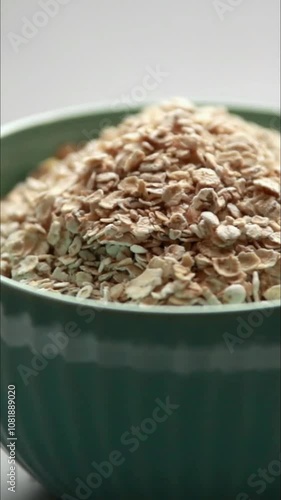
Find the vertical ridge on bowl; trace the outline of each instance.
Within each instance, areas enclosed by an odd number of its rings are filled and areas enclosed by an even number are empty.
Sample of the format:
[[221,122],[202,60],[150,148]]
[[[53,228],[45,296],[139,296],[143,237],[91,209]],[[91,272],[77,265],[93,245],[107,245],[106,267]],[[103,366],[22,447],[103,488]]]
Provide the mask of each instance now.
[[[3,376],[1,376],[1,383],[6,389],[10,385],[12,381],[16,388],[16,429],[15,433],[17,438],[16,445],[16,457],[24,468],[32,472],[36,479],[49,491],[53,491],[56,495],[59,491],[56,481],[51,478],[47,471],[44,450],[49,449],[44,439],[44,444],[41,448],[40,442],[42,438],[42,431],[43,431],[41,419],[33,419],[36,414],[40,398],[36,397],[36,393],[32,390],[28,390],[27,386],[23,392],[18,391],[20,386],[19,382],[20,378],[17,370],[19,365],[15,366],[12,359],[4,354],[1,347],[1,360],[3,371]],[[6,445],[8,436],[7,431],[1,438],[2,444]],[[38,449],[42,457],[42,461],[37,459],[38,455]],[[22,357],[22,361],[27,359],[25,350]],[[4,392],[1,387],[1,395]],[[7,401],[4,407],[7,408]]]
[[[57,423],[55,415],[61,413],[63,418],[63,407],[62,403],[63,396],[59,389],[61,389],[60,381],[61,377],[61,373],[57,371],[55,362],[52,368],[54,371],[54,380],[55,382],[52,387],[44,387],[37,383],[37,376],[34,382],[31,392],[31,406],[33,418],[32,429],[36,429],[36,434],[39,443],[42,439],[42,431],[47,434],[48,443],[43,447],[41,443],[41,452],[45,465],[46,472],[52,470],[52,475],[48,474],[48,480],[49,484],[56,488],[59,493],[64,487],[64,460],[59,460],[60,451],[57,448],[57,440],[56,435],[53,431],[54,427]],[[54,392],[54,397],[58,404],[52,409],[50,409],[47,398],[42,398],[41,394],[47,390],[50,390]],[[63,426],[64,418],[60,425]],[[60,428],[57,429],[60,433]]]

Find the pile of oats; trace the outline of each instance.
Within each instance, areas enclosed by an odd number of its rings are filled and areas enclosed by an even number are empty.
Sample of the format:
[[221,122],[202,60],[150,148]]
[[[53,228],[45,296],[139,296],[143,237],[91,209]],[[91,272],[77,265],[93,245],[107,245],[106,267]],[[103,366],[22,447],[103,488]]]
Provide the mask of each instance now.
[[177,99],[149,108],[138,115],[127,118],[118,126],[104,130],[98,140],[90,141],[80,152],[67,147],[58,157],[47,160],[29,177],[15,188],[2,202],[1,219],[1,274],[34,287],[73,296],[125,303],[188,305],[255,302],[280,298],[280,134],[247,122],[218,107],[197,107],[186,101]]

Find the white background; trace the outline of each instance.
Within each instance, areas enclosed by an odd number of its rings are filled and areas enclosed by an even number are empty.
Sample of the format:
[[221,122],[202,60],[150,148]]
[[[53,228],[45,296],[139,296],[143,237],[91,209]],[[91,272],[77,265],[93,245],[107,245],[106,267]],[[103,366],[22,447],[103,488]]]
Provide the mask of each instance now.
[[[40,1],[44,4],[47,0],[2,0],[2,123],[30,114],[71,105],[104,101],[109,102],[130,94],[135,87],[141,85],[147,66],[154,68],[158,66],[169,75],[154,90],[147,93],[147,101],[174,95],[183,95],[196,100],[210,100],[277,107],[279,99],[279,0],[49,0],[57,4],[58,13],[52,18],[47,16],[47,23],[44,27],[36,28],[34,36],[18,45],[18,53],[10,40],[13,35],[21,36],[27,21],[38,20],[38,12],[42,12]],[[215,7],[220,4],[237,6],[225,11],[221,20]],[[58,6],[60,1],[67,4]]]
[[[37,28],[38,20],[42,22],[40,0],[2,0],[2,123],[43,111],[74,105],[116,101],[136,104],[139,96],[148,101],[170,96],[182,95],[194,100],[223,102],[279,108],[279,39],[280,35],[279,14],[279,0],[59,0],[49,0],[57,5],[55,17],[47,16],[45,27]],[[19,471],[17,495],[7,494],[5,482],[7,459],[2,454],[2,499],[47,500],[46,496],[38,490],[35,484]],[[142,81],[148,73],[148,67],[154,70],[158,67],[166,74],[152,91],[146,91]],[[29,23],[28,39],[22,36]],[[41,0],[41,6],[49,1]]]

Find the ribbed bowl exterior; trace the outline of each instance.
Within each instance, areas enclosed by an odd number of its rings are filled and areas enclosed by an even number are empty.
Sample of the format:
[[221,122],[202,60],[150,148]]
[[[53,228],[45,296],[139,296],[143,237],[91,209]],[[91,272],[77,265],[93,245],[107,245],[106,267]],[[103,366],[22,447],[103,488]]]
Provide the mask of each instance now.
[[[189,499],[230,499],[243,500],[255,498],[278,499],[280,490],[280,307],[274,306],[203,312],[200,308],[188,313],[129,311],[83,305],[23,288],[3,278],[1,298],[1,442],[5,448],[8,443],[7,397],[9,385],[14,385],[16,393],[16,454],[20,463],[53,494],[66,500]],[[3,192],[7,190],[41,159],[50,155],[57,145],[66,140],[81,140],[83,129],[95,128],[105,117],[116,123],[122,114],[109,112],[58,120],[9,132],[3,140]],[[276,115],[268,113],[239,111],[243,115],[269,127],[276,125]]]
[[[4,283],[2,291],[2,326],[1,343],[2,365],[1,390],[1,437],[3,445],[7,445],[7,386],[13,384],[16,388],[16,446],[18,459],[48,490],[64,499],[105,498],[172,498],[235,498],[241,492],[250,494],[262,488],[258,480],[258,470],[279,459],[280,427],[279,391],[280,387],[279,332],[279,308],[244,313],[175,315],[171,314],[129,313],[74,306],[46,296],[19,290]],[[243,324],[248,338],[233,346],[233,353],[229,351],[225,334],[242,335],[238,327]],[[274,482],[266,485],[267,498],[278,498],[279,477],[274,477]],[[108,462],[113,459],[113,466],[104,465],[103,475],[92,463]],[[250,327],[255,322],[260,326]]]

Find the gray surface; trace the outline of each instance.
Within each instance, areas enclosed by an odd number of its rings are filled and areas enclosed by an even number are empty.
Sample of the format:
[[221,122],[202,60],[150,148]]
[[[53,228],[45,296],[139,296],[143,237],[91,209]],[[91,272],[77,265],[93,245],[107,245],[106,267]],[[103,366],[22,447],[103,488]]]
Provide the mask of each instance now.
[[[133,105],[138,103],[140,92],[144,100],[152,100],[173,95],[184,95],[194,99],[278,107],[279,100],[279,0],[224,0],[220,3],[237,6],[228,8],[222,21],[215,8],[216,0],[117,0],[65,0],[66,5],[60,7],[54,18],[48,17],[46,26],[39,28],[37,33],[25,43],[21,44],[16,53],[9,38],[11,34],[20,35],[24,25],[23,16],[30,20],[42,10],[39,4],[48,0],[2,0],[2,124],[27,115],[61,107],[86,103],[125,101]],[[7,457],[1,451],[2,500],[49,500],[39,486],[18,468],[17,495],[7,493],[6,484]],[[167,74],[152,90],[144,91],[143,80],[149,72],[148,67],[154,69],[158,66]]]
[[36,483],[34,479],[29,476],[18,464],[16,470],[16,493],[10,492],[7,489],[8,486],[6,482],[8,477],[6,475],[9,469],[8,462],[8,457],[5,452],[1,448],[1,500],[56,500],[48,494],[44,490],[40,485]]

